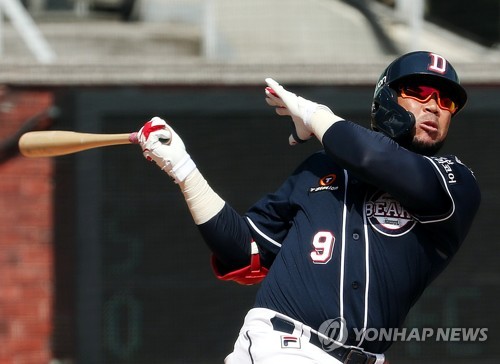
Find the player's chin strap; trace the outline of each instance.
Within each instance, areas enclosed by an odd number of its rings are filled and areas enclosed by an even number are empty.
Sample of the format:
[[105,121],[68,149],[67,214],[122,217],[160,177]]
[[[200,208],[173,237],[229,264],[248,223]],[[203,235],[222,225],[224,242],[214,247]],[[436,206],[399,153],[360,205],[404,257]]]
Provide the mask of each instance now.
[[260,260],[259,250],[257,245],[255,241],[251,241],[251,251],[250,264],[247,266],[231,272],[224,274],[221,273],[218,267],[218,263],[215,257],[216,256],[212,256],[212,266],[214,273],[218,279],[227,281],[230,280],[234,281],[242,285],[251,285],[259,283],[264,279],[268,272],[268,269],[262,266]]

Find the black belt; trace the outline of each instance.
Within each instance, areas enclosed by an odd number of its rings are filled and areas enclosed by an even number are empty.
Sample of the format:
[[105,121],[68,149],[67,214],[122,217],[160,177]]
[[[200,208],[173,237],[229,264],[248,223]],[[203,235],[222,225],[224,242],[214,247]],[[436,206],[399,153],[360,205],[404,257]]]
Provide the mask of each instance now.
[[[311,332],[310,343],[316,346],[335,358],[345,364],[374,364],[378,358],[374,355],[354,348],[339,347],[333,350],[329,351],[324,350],[320,339],[316,333]],[[270,320],[274,330],[284,332],[288,334],[292,334],[295,328],[295,324],[285,319],[275,316]]]

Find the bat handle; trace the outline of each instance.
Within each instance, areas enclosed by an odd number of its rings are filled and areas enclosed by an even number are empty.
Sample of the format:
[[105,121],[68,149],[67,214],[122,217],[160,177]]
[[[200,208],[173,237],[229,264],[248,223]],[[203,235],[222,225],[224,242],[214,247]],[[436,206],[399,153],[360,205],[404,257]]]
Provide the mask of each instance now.
[[134,132],[129,135],[129,139],[130,143],[135,144],[139,144],[138,136],[138,132]]

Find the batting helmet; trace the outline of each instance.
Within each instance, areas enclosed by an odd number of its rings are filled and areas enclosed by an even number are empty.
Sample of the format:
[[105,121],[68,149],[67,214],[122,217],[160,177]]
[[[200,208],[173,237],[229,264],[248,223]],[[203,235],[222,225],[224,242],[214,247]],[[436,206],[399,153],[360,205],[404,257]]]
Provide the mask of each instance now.
[[380,131],[392,138],[397,140],[409,134],[413,128],[415,121],[413,114],[408,112],[397,103],[397,96],[398,86],[406,82],[410,82],[414,80],[419,84],[434,86],[441,90],[445,91],[451,96],[458,106],[456,113],[464,106],[467,100],[466,90],[461,86],[457,73],[451,64],[443,57],[435,53],[424,51],[416,51],[405,54],[393,61],[384,71],[381,75],[375,89],[371,113],[371,126],[373,130]]

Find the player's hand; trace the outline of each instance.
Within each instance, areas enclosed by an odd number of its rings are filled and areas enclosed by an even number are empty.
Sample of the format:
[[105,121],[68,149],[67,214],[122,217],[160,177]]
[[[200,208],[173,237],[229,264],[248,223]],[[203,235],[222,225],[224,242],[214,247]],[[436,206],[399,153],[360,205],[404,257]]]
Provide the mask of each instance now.
[[295,128],[294,132],[290,135],[289,140],[290,145],[294,145],[305,142],[313,136],[313,132],[309,123],[311,116],[318,107],[319,104],[312,102],[284,89],[280,84],[271,78],[266,78],[265,80],[268,86],[265,91],[266,95],[266,102],[271,106],[276,107],[276,114],[283,116],[289,116],[292,118]]
[[158,117],[154,117],[149,121],[145,123],[138,133],[138,140],[143,152],[144,157],[148,160],[153,161],[164,171],[170,175],[177,183],[184,181],[189,174],[197,167],[187,152],[184,144],[182,140],[174,130],[162,119]]

